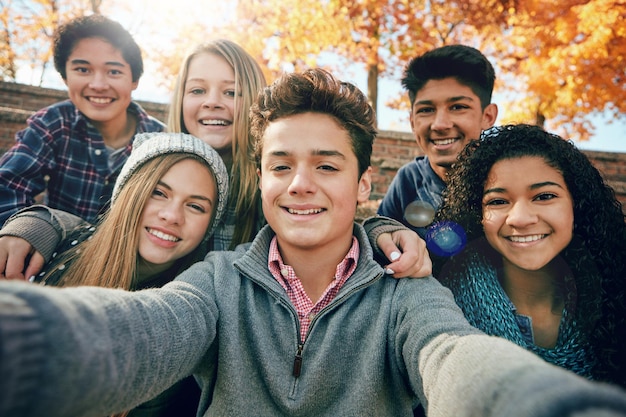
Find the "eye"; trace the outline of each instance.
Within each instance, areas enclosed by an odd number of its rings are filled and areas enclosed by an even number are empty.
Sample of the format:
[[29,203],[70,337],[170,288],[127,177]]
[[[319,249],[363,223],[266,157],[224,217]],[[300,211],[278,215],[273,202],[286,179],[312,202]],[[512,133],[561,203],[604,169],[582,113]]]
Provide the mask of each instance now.
[[84,67],[77,67],[73,69],[75,72],[82,73],[87,73],[89,71],[88,68]]
[[109,71],[111,75],[122,75],[123,73],[123,72],[117,69],[113,69]]
[[162,190],[158,188],[155,188],[152,193],[152,196],[155,197],[165,198],[167,197],[166,193]]
[[428,114],[434,112],[434,108],[430,107],[419,107],[421,108],[417,108],[415,112],[417,114]]
[[205,90],[201,88],[193,88],[189,90],[189,94],[196,95],[201,95],[205,93]]
[[200,213],[205,213],[207,212],[205,208],[201,205],[196,203],[189,203],[188,206],[189,207],[194,210]]
[[285,165],[274,165],[269,169],[272,171],[285,171],[289,169],[289,166]]
[[233,88],[233,90],[228,90],[224,93],[227,97],[234,98],[236,96],[236,92]]
[[508,204],[509,203],[505,200],[501,198],[491,198],[493,199],[486,200],[484,203],[485,206],[496,206]]
[[539,201],[546,201],[551,200],[557,198],[557,195],[553,193],[547,192],[537,195],[534,199],[534,200]]
[[464,110],[469,108],[470,107],[464,104],[455,104],[451,106],[451,110]]
[[333,166],[329,165],[322,165],[318,167],[318,168],[325,171],[338,171],[338,169]]

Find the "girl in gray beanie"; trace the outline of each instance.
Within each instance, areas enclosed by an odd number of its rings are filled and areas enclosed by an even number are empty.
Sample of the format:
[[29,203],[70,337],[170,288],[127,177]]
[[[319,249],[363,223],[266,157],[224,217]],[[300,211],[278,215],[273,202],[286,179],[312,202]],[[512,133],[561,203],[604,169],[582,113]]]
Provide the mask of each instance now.
[[[222,160],[213,148],[191,135],[179,133],[146,133],[137,135],[132,152],[122,169],[114,186],[110,208],[97,226],[84,223],[73,231],[58,247],[57,253],[34,280],[49,285],[67,286],[90,285],[122,288],[132,290],[163,285],[192,263],[203,258],[207,254],[204,245],[210,236],[215,225],[223,215],[228,193],[228,175]],[[158,225],[156,220],[150,223],[150,230],[142,229],[144,212],[150,212],[153,201],[174,200],[173,193],[179,188],[191,183],[202,176],[215,195],[204,209],[207,223],[197,241],[189,248],[190,239],[177,235],[176,226]],[[162,179],[183,161],[195,161],[198,168],[204,164],[205,171],[195,168],[187,178],[175,178],[175,182],[164,184]],[[151,256],[149,260],[143,259],[141,242],[151,240],[162,244],[160,252],[170,268],[163,268],[159,259]],[[187,245],[184,255],[172,260],[179,246]],[[198,205],[196,201],[185,201],[185,205]],[[144,239],[145,234],[150,235],[150,239]]]
[[[58,247],[53,257],[34,280],[46,285],[67,286],[90,285],[136,290],[164,285],[194,262],[202,259],[207,252],[206,243],[224,213],[228,192],[228,173],[220,157],[213,148],[191,135],[179,133],[145,133],[136,136],[132,152],[115,183],[110,208],[97,227],[85,222],[68,235]],[[195,415],[200,391],[192,378],[187,378],[152,400],[123,415]],[[142,414],[142,409],[151,410],[148,414]]]

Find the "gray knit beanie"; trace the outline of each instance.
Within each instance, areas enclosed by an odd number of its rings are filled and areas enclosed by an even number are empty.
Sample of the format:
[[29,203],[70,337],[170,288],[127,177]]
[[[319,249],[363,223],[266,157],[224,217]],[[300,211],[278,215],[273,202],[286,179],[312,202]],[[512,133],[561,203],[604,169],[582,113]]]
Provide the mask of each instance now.
[[135,135],[132,151],[122,168],[114,186],[111,201],[113,203],[128,180],[141,165],[158,156],[170,153],[187,153],[199,156],[206,161],[212,172],[217,184],[217,203],[211,227],[207,231],[205,240],[211,236],[224,213],[228,194],[228,172],[219,154],[210,146],[201,140],[189,134],[179,133],[151,132],[153,133],[142,133]]

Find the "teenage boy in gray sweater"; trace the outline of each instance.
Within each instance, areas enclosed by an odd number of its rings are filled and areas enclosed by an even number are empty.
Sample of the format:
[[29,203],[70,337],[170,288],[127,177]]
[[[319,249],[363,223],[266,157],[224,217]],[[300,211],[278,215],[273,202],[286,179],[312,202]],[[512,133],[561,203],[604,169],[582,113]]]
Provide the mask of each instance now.
[[357,203],[368,198],[371,185],[370,154],[375,133],[375,116],[364,95],[351,84],[339,82],[324,70],[311,70],[301,74],[286,74],[264,91],[251,111],[264,213],[268,223],[245,251],[215,252],[160,289],[131,292],[100,288],[44,288],[19,281],[0,282],[0,415],[39,416],[102,416],[128,409],[152,397],[186,375],[194,373],[203,390],[198,416],[409,416],[419,400],[431,416],[559,416],[626,415],[626,394],[617,388],[596,384],[549,364],[504,339],[489,337],[468,325],[449,292],[432,278],[392,280],[372,258],[372,251],[362,227],[353,221]]

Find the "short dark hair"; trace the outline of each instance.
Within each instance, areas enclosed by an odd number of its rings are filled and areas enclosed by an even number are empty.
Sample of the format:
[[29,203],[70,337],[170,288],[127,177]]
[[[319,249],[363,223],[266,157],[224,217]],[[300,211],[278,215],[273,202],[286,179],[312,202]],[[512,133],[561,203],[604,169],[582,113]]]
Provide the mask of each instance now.
[[88,38],[100,38],[104,40],[120,51],[123,57],[131,67],[133,82],[137,82],[143,73],[143,63],[141,51],[139,47],[129,32],[125,29],[117,22],[105,17],[101,15],[93,14],[95,15],[84,16],[76,18],[58,27],[54,35],[54,39],[53,43],[54,47],[54,64],[56,69],[65,81],[67,79],[66,66],[67,60],[79,41]]
[[402,85],[408,92],[411,105],[413,105],[418,92],[429,80],[440,80],[446,78],[455,78],[458,82],[467,86],[477,95],[481,102],[482,109],[490,104],[495,81],[495,71],[488,59],[478,50],[469,46],[457,44],[458,45],[449,45],[434,49],[412,59],[405,68],[402,80]]
[[255,141],[255,148],[254,152],[256,161],[260,167],[263,142],[263,135],[269,123],[278,119],[294,115],[310,112],[330,115],[347,131],[351,139],[352,148],[358,161],[360,175],[364,173],[370,165],[373,141],[377,133],[375,125],[375,112],[365,96],[357,87],[350,83],[337,80],[332,74],[322,69],[312,69],[299,73],[288,73],[283,75],[261,92],[257,100],[250,109],[251,125],[251,132]]

